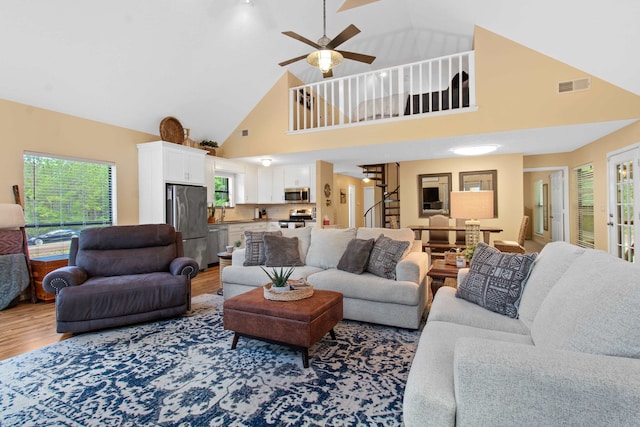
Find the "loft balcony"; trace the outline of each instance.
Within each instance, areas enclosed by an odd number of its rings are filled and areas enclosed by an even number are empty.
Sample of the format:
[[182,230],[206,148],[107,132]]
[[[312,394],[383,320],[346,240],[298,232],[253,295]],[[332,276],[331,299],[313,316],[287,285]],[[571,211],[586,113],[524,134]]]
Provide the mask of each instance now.
[[449,114],[475,110],[475,73],[474,52],[470,51],[438,58],[316,83],[296,87],[289,89],[289,133],[296,133],[397,120],[404,120],[432,115]]

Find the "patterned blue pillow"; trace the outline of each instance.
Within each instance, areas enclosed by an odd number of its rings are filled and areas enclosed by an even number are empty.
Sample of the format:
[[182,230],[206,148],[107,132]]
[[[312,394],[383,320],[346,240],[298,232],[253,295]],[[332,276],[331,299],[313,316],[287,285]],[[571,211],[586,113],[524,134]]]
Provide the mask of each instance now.
[[398,241],[381,235],[376,239],[370,254],[367,266],[367,271],[375,275],[389,279],[396,280],[396,274],[395,269],[398,262],[403,256],[409,245],[409,241]]
[[514,318],[518,318],[518,309],[522,293],[538,253],[524,254],[504,253],[480,241],[477,246],[469,267],[469,272],[463,281],[459,284],[456,296],[481,306],[489,310]]

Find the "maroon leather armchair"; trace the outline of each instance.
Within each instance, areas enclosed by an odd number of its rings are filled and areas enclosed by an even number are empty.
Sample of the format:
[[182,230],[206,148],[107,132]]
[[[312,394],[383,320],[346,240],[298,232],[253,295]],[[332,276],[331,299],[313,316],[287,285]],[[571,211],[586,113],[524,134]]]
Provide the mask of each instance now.
[[57,331],[76,333],[156,320],[181,315],[190,309],[191,293],[191,279],[197,275],[199,267],[195,259],[184,257],[181,235],[171,225],[163,224],[101,227],[82,230],[79,238],[72,239],[69,257],[69,266],[52,271],[43,278],[43,286],[46,291],[56,295],[56,313]]

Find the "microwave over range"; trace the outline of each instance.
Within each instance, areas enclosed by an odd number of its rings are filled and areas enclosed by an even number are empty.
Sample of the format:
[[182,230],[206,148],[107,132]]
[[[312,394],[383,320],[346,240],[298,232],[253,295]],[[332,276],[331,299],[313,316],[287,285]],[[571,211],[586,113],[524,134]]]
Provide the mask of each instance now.
[[286,203],[310,203],[310,188],[285,188],[284,193],[284,199]]

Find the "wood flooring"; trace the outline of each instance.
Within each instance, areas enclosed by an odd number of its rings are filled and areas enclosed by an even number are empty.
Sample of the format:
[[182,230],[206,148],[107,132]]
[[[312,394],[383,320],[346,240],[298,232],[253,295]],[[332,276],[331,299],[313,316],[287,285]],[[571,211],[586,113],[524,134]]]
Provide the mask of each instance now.
[[[0,360],[2,360],[58,342],[68,338],[73,335],[57,333],[55,325],[55,306],[53,302],[49,303],[39,302],[35,304],[26,301],[18,304],[17,306],[0,311]],[[219,273],[219,266],[207,268],[207,271],[201,272],[192,280],[192,297],[207,293],[216,293],[220,286]]]

